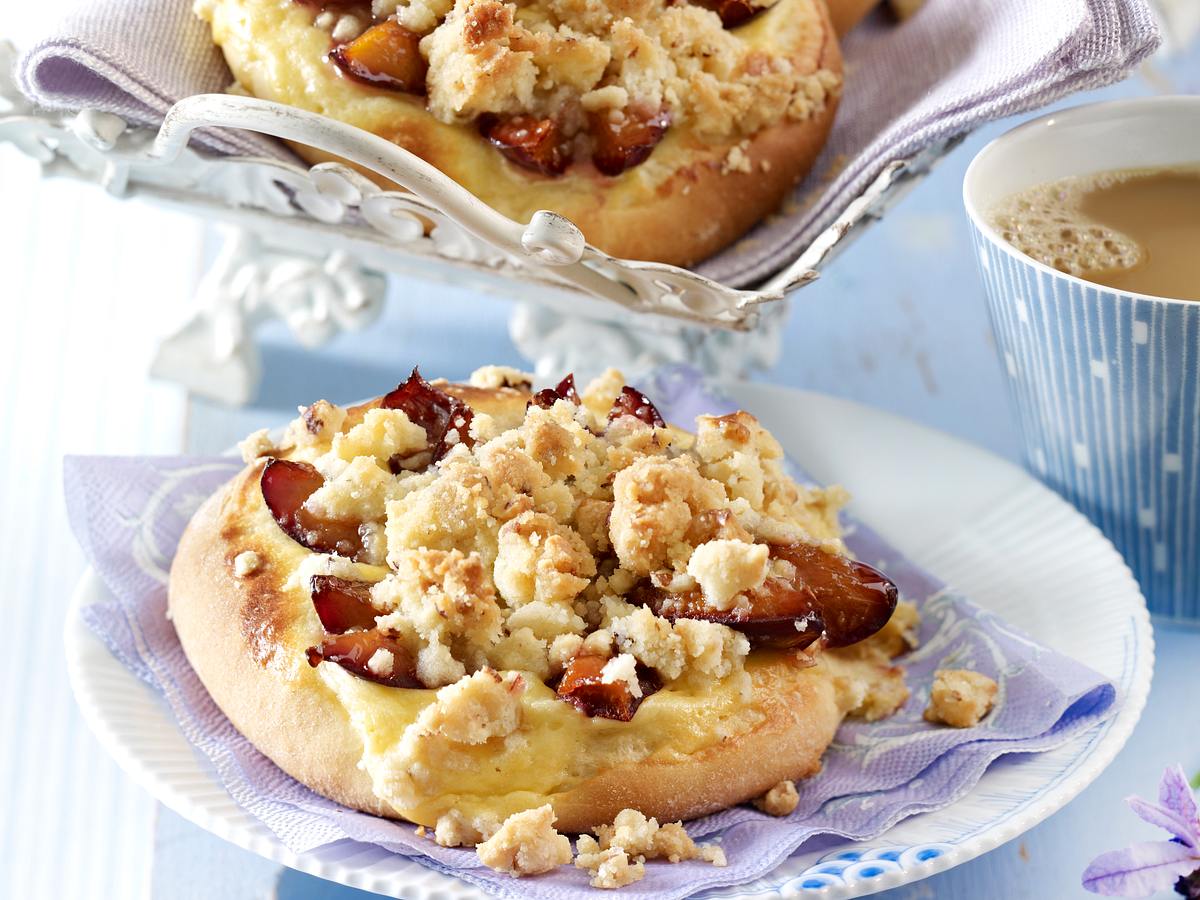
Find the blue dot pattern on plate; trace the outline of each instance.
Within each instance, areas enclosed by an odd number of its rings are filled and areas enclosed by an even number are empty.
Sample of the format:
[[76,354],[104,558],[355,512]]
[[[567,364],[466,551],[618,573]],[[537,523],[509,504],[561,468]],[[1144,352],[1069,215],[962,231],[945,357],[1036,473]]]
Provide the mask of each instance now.
[[820,892],[829,887],[853,885],[926,864],[952,850],[951,844],[933,843],[909,847],[886,847],[861,850],[843,850],[830,853],[779,888],[779,892],[785,896],[794,891]]

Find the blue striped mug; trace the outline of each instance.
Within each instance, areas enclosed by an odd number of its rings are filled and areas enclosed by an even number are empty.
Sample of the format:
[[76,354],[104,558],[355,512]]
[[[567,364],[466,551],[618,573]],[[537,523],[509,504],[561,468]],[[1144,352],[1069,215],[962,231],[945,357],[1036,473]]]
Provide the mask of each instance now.
[[1066,177],[1120,169],[1200,164],[1200,97],[1159,97],[1089,105],[1053,113],[1017,127],[985,147],[973,161],[964,179],[964,198],[997,345],[1029,469],[1088,516],[1120,550],[1139,581],[1151,612],[1162,619],[1200,623],[1200,303],[1132,293],[1093,284],[1039,263],[1008,244],[987,221],[998,204],[1018,191]]

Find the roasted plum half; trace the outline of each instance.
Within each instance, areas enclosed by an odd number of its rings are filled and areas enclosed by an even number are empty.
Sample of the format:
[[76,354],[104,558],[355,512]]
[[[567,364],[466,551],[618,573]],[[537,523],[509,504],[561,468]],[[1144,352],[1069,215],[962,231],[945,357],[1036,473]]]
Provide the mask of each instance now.
[[416,367],[407,380],[382,398],[380,405],[386,409],[402,410],[412,422],[422,427],[426,433],[427,447],[425,451],[403,458],[396,457],[389,461],[394,473],[406,469],[419,469],[438,461],[454,446],[461,443],[469,448],[475,443],[470,434],[470,426],[473,416],[471,408],[464,402],[434,387],[422,378]]
[[608,418],[609,423],[623,416],[631,416],[653,427],[665,427],[665,421],[653,403],[641,392],[631,386],[625,385],[611,407]]
[[[314,667],[323,661],[333,662],[357,677],[390,687],[419,688],[424,687],[417,678],[415,663],[407,648],[398,640],[376,629],[362,631],[352,631],[328,637],[319,645],[308,649],[307,656],[309,664]],[[392,657],[392,666],[390,672],[380,673],[373,670],[368,664],[372,657],[380,650],[388,651]]]
[[318,552],[333,553],[351,558],[357,557],[364,549],[359,522],[321,517],[304,508],[305,501],[324,484],[324,479],[318,470],[309,463],[272,458],[265,464],[260,481],[262,495],[269,510],[283,531],[303,546]]
[[310,585],[312,602],[325,631],[330,634],[340,634],[356,629],[370,629],[375,627],[375,620],[378,612],[370,601],[370,583],[346,579],[334,576],[318,575],[311,578]]
[[670,125],[670,114],[664,109],[648,112],[629,109],[614,119],[608,111],[595,114],[591,117],[590,130],[593,142],[592,161],[598,171],[609,176],[615,176],[644,162],[665,135]]
[[695,4],[714,12],[720,17],[723,27],[727,29],[736,27],[745,23],[765,11],[768,7],[755,5],[748,0],[690,0]]
[[[413,688],[423,687],[417,677],[414,656],[402,642],[375,626],[378,612],[370,602],[371,583],[325,575],[312,576],[310,583],[312,602],[327,636],[320,644],[309,648],[306,655],[310,665],[315,667],[323,661],[335,663],[354,675],[387,686]],[[369,667],[369,661],[380,649],[392,654],[390,671],[378,671]]]
[[570,143],[555,118],[539,118],[525,113],[504,118],[489,115],[480,118],[479,125],[482,135],[509,160],[522,168],[548,176],[561,175],[572,162]]
[[548,388],[541,390],[534,394],[529,403],[540,408],[551,408],[558,400],[566,400],[578,406],[581,402],[572,372],[564,378],[553,388]]
[[843,647],[863,640],[881,629],[891,617],[899,595],[895,584],[873,567],[806,543],[771,547],[772,558],[785,560],[794,567],[794,574],[786,578],[772,576],[754,590],[747,592],[748,603],[722,611],[706,603],[699,588],[673,593],[647,582],[635,589],[632,599],[668,619],[691,618],[721,623],[744,633],[754,646],[802,650],[823,636],[828,647]]

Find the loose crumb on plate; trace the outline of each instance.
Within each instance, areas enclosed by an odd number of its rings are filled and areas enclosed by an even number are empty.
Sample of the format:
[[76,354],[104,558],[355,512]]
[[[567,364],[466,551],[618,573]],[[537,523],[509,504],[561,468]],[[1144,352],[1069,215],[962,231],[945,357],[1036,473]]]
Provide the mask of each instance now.
[[571,861],[572,851],[569,839],[557,832],[553,826],[555,815],[551,806],[547,804],[541,807],[514,814],[506,819],[494,835],[476,847],[479,860],[492,869],[516,876],[533,875],[550,871]]
[[997,684],[993,679],[974,671],[962,669],[943,669],[935,672],[929,704],[924,713],[924,718],[930,722],[941,723],[958,728],[968,728],[976,725],[991,711],[998,688]]
[[645,860],[664,859],[672,863],[693,859],[701,859],[721,868],[727,864],[723,849],[712,845],[700,846],[695,844],[679,821],[660,826],[655,818],[648,818],[635,809],[625,809],[616,816],[612,825],[601,825],[594,830],[596,837],[581,835],[577,841],[575,865],[590,872],[592,887],[612,889],[632,883],[644,877]]
[[753,805],[760,810],[770,815],[781,817],[791,814],[796,808],[798,804],[798,792],[793,780],[785,780],[780,782],[763,795],[753,800]]

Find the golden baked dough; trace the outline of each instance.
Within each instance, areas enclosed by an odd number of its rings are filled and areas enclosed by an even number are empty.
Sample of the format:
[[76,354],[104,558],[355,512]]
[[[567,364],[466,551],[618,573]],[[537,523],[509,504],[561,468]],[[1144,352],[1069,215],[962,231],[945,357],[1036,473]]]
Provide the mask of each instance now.
[[[382,401],[344,410],[323,401],[307,409],[277,445],[260,434],[247,441],[248,466],[200,508],[181,540],[170,577],[169,609],[187,657],[223,712],[264,754],[310,788],[347,806],[452,832],[456,843],[475,843],[511,814],[552,804],[560,830],[578,832],[607,822],[627,807],[665,821],[690,818],[757,797],[781,781],[812,776],[843,715],[888,713],[906,698],[900,670],[891,664],[911,617],[868,623],[875,636],[841,650],[821,650],[815,632],[799,646],[793,621],[766,633],[736,622],[767,588],[799,577],[771,551],[770,571],[747,579],[761,541],[805,539],[807,549],[841,559],[835,514],[841,494],[797,487],[782,471],[777,443],[748,414],[701,419],[698,436],[651,424],[650,408],[611,372],[578,397],[571,388],[533,398],[520,377],[490,368],[467,387],[435,382],[436,390],[469,404],[440,423]],[[320,517],[354,513],[362,540],[353,559],[310,549],[283,530],[296,520],[264,495],[265,469],[309,465],[323,485],[307,494],[301,539],[319,546]],[[313,604],[319,580],[331,576],[370,587],[375,629],[330,629]],[[566,685],[579,660],[598,659],[605,676],[603,698],[645,692],[625,717]],[[342,636],[387,634],[394,652],[348,664],[310,651]],[[659,583],[680,604],[692,594],[700,612],[658,606],[642,592]],[[403,658],[412,662],[410,687],[378,683],[400,673]],[[717,568],[695,550],[726,549]],[[370,541],[373,522],[383,527],[387,548]],[[744,587],[728,597],[721,584]]]
[[[841,86],[841,57],[823,0],[778,0],[739,26],[724,29],[719,14],[695,5],[655,0],[533,0],[514,6],[491,0],[375,0],[374,7],[412,30],[411,54],[419,37],[420,59],[404,83],[426,97],[348,77],[330,59],[331,46],[363,29],[368,14],[349,3],[327,5],[280,0],[197,0],[197,12],[209,22],[241,90],[255,96],[326,114],[389,139],[427,160],[500,212],[522,223],[540,208],[559,212],[576,223],[591,243],[616,256],[690,265],[728,245],[774,208],[812,165],[830,130]],[[522,119],[555,122],[569,166],[559,175],[547,175],[512,162],[482,136],[480,127]],[[606,126],[619,133],[623,122],[661,121],[670,124],[640,145],[639,162],[613,175],[602,174],[591,162],[598,135]],[[754,12],[760,0],[705,0]],[[330,158],[310,147],[295,148],[311,162]]]

